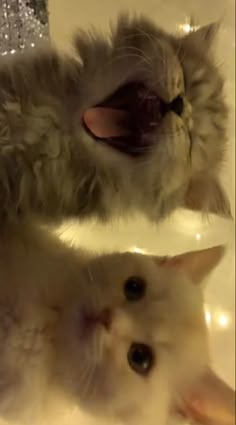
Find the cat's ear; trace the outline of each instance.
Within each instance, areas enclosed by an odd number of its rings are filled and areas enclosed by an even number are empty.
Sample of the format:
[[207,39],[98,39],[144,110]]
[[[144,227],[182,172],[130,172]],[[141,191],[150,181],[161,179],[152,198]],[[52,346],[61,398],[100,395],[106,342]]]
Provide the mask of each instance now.
[[184,38],[185,41],[189,43],[194,43],[198,48],[202,48],[206,51],[208,51],[213,46],[214,46],[217,35],[219,31],[220,26],[220,22],[216,22],[209,24],[210,25],[203,26],[196,30],[191,32],[186,36]]
[[228,197],[224,189],[219,180],[215,177],[209,177],[203,176],[191,180],[188,187],[185,197],[183,207],[195,211],[199,211],[204,213],[211,214],[212,213],[223,217],[232,219],[232,216],[230,204]]
[[163,264],[166,267],[170,267],[182,271],[185,275],[189,277],[194,284],[200,284],[210,273],[218,264],[222,258],[225,252],[225,247],[221,246],[215,246],[207,249],[189,252],[179,255],[171,257],[167,257],[163,259],[159,258],[159,265]]

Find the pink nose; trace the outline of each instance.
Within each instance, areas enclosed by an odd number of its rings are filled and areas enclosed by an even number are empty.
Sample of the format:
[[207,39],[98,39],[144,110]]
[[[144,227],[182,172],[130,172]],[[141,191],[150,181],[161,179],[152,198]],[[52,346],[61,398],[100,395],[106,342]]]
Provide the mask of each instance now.
[[108,309],[104,309],[98,317],[98,321],[107,329],[109,329],[111,325],[112,319],[112,315],[110,310]]
[[110,327],[112,320],[112,316],[111,311],[107,308],[103,309],[100,314],[87,314],[85,318],[88,324],[93,325],[100,324],[106,328],[108,331]]

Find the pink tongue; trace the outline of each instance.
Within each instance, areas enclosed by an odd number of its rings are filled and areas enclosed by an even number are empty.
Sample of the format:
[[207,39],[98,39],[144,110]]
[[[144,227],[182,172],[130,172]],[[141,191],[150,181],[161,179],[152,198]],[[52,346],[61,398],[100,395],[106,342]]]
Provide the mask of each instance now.
[[130,131],[128,127],[129,113],[121,110],[104,107],[94,107],[86,110],[83,116],[84,123],[94,136],[98,138],[107,138],[120,137],[129,135]]

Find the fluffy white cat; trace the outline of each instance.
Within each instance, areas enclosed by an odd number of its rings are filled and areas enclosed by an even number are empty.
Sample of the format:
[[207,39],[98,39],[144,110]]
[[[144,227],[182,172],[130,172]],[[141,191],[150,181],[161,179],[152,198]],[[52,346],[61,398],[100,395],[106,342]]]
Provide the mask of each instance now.
[[207,330],[204,317],[202,292],[200,284],[222,257],[224,249],[219,247],[188,253],[172,258],[162,258],[129,253],[96,256],[68,247],[42,229],[23,225],[15,228],[5,229],[0,238],[0,416],[7,424],[42,425],[72,425],[96,423],[107,424],[118,423],[144,425],[163,425],[176,419],[173,411],[177,406],[181,408],[185,393],[202,376],[209,364]]

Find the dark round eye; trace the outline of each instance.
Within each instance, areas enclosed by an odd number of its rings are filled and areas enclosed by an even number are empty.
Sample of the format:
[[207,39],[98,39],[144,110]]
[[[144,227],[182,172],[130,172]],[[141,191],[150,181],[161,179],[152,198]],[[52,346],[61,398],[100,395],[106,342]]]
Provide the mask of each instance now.
[[146,287],[144,280],[142,278],[136,277],[134,276],[127,279],[124,286],[124,292],[127,300],[130,301],[137,301],[141,299],[145,295],[145,291]]
[[128,362],[131,368],[137,373],[141,375],[147,375],[150,371],[152,367],[154,362],[154,358],[153,353],[150,347],[144,344],[138,343],[133,343],[130,348],[128,354]]

